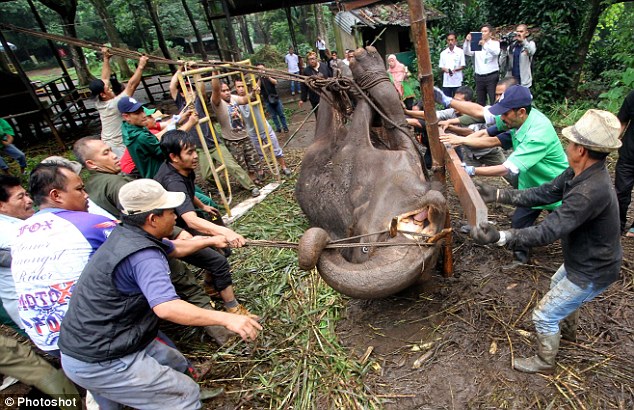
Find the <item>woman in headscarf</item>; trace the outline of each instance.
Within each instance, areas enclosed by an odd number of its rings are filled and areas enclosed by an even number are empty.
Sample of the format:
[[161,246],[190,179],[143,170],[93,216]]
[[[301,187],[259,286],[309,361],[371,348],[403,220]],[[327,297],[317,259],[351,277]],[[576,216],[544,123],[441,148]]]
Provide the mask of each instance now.
[[415,95],[410,85],[407,83],[408,71],[407,67],[403,64],[399,62],[394,54],[390,54],[387,58],[388,66],[387,72],[391,80],[405,104],[410,111],[414,101]]

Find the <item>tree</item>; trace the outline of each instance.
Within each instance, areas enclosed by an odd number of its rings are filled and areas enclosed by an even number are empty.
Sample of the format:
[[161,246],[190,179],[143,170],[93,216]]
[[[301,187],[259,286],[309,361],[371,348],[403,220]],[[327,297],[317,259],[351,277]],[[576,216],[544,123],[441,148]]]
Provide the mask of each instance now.
[[[159,46],[165,58],[172,60],[169,48],[163,34],[155,5],[153,4],[152,0],[144,0],[149,14],[153,24],[155,28],[157,39]],[[172,73],[176,72],[176,67],[173,65],[169,65],[170,69]]]
[[182,0],[183,9],[184,9],[187,16],[194,31],[198,44],[200,53],[203,60],[207,60],[208,59],[206,51],[204,45],[202,37],[195,21],[192,13],[187,3],[187,0]]
[[[42,4],[59,14],[63,23],[63,31],[66,36],[70,37],[77,38],[77,33],[75,23],[75,19],[77,8],[77,0],[39,0]],[[86,64],[86,60],[82,48],[73,46],[69,47],[72,59],[78,78],[80,85],[87,85],[94,77],[90,72]]]
[[[121,40],[118,31],[114,26],[104,0],[89,0],[92,5],[93,5],[99,16],[109,41],[113,47],[120,48],[124,45]],[[130,78],[133,74],[126,61],[126,59],[120,56],[115,56],[114,60],[119,68],[121,74],[123,78]]]

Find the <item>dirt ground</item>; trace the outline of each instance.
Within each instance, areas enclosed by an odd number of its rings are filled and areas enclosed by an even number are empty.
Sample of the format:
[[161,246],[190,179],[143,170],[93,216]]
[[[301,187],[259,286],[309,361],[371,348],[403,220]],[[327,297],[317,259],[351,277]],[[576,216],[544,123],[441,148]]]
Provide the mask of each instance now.
[[[465,223],[456,196],[449,185],[448,194],[454,232],[454,276],[446,278],[437,273],[420,281],[418,285],[392,297],[379,300],[349,300],[346,318],[336,328],[341,341],[358,358],[371,351],[370,356],[379,364],[365,383],[373,394],[382,398],[385,409],[541,408],[622,409],[634,408],[634,359],[634,319],[634,238],[623,238],[624,259],[621,280],[611,286],[607,292],[582,307],[577,343],[563,342],[558,357],[558,368],[553,376],[528,375],[512,370],[511,358],[534,354],[531,314],[536,303],[547,291],[550,279],[563,261],[560,243],[532,249],[532,265],[511,267],[512,253],[505,249],[475,245],[459,228]],[[510,227],[511,206],[489,207],[489,218],[503,228]],[[292,148],[303,149],[312,142],[312,133],[303,133],[288,145]],[[505,186],[502,178],[486,182]],[[309,130],[315,124],[311,122],[306,125]]]
[[[533,354],[531,311],[548,287],[549,278],[563,261],[559,243],[533,249],[533,264],[506,270],[513,257],[504,249],[474,245],[460,230],[463,221],[458,202],[450,187],[448,193],[454,231],[454,275],[445,279],[437,272],[401,294],[380,300],[348,300],[347,315],[336,327],[341,343],[350,350],[350,355],[361,357],[366,353],[378,363],[365,381],[368,392],[382,399],[385,409],[458,409],[493,408],[522,409],[535,408],[562,409],[634,409],[634,336],[632,332],[634,325],[634,239],[623,238],[624,256],[622,279],[602,295],[582,308],[578,343],[562,342],[557,370],[553,376],[527,375],[514,371],[510,365],[512,358]],[[312,142],[315,123],[314,116],[310,116],[302,128],[288,145],[287,149],[300,152]],[[490,208],[490,218],[503,228],[508,227],[511,207]],[[307,116],[307,105],[291,119],[291,135]],[[18,384],[5,393],[23,393],[26,387]],[[281,135],[279,140],[284,144],[289,136]],[[288,95],[285,105],[295,104]]]

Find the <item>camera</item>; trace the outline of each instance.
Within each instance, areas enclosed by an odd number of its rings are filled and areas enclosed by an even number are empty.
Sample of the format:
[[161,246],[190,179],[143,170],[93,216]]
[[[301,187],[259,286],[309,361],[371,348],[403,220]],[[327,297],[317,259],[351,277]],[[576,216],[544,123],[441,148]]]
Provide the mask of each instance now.
[[501,35],[500,40],[501,45],[503,44],[508,45],[514,42],[515,38],[516,38],[517,34],[516,32],[512,32],[505,34]]

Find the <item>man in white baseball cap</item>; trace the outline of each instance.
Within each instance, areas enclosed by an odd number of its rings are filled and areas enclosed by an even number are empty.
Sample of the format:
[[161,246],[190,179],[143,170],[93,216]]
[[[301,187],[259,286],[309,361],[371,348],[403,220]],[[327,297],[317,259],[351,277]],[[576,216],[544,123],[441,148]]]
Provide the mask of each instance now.
[[[115,408],[117,403],[136,408],[200,408],[200,389],[197,383],[184,373],[187,369],[187,361],[180,352],[156,340],[159,319],[192,326],[220,325],[238,334],[245,340],[253,340],[262,328],[253,317],[203,309],[181,300],[177,295],[171,282],[167,255],[178,257],[187,252],[187,246],[162,239],[171,233],[177,218],[173,209],[183,203],[186,194],[179,192],[167,192],[156,180],[140,179],[124,185],[119,192],[119,201],[122,208],[122,226],[117,227],[89,261],[75,287],[72,303],[63,322],[59,344],[64,369],[70,379],[90,391],[102,408]],[[187,241],[191,247],[199,249],[204,237]]]
[[578,318],[578,308],[606,290],[608,286],[619,278],[622,255],[618,206],[616,195],[605,161],[610,152],[618,149],[621,145],[619,138],[621,127],[619,120],[609,112],[591,109],[587,111],[575,125],[563,129],[562,135],[569,140],[566,153],[570,167],[553,180],[538,187],[523,190],[501,189],[483,185],[478,188],[484,201],[512,204],[522,206],[533,206],[562,201],[562,205],[549,214],[540,225],[523,229],[512,229],[499,232],[496,228],[488,223],[482,223],[471,231],[472,238],[479,244],[516,245],[536,246],[549,244],[561,238],[564,262],[552,277],[549,290],[537,305],[532,316],[536,329],[537,345],[537,356],[515,359],[513,365],[516,370],[529,373],[549,373],[555,370],[555,357],[558,351],[560,338],[575,341]]

